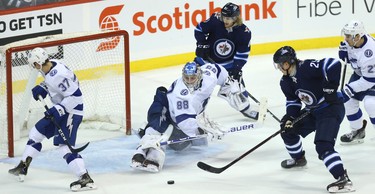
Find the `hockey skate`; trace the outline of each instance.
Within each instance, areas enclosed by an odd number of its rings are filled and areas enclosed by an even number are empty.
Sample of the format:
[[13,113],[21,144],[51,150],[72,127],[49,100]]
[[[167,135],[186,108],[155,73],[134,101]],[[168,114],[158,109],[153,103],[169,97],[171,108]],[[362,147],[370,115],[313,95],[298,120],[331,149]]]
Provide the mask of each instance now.
[[14,168],[9,170],[8,172],[16,176],[18,181],[23,182],[25,177],[27,174],[28,168],[32,160],[32,158],[31,157],[27,157],[25,162],[21,160],[19,164]]
[[296,167],[302,167],[306,166],[307,162],[307,161],[304,155],[305,155],[304,152],[302,158],[298,159],[293,159],[295,158],[289,159],[287,159],[281,162],[281,166],[286,169],[288,169]]
[[353,187],[353,185],[347,174],[346,169],[344,175],[340,176],[337,180],[336,182],[332,183],[327,186],[327,191],[331,193],[341,193],[352,192],[356,190]]
[[365,120],[363,120],[363,124],[361,128],[357,130],[353,131],[352,131],[349,133],[342,135],[340,139],[342,145],[346,145],[359,144],[364,142],[365,134],[365,130],[367,123],[367,121]]
[[132,162],[131,167],[135,169],[151,172],[159,172],[159,164],[155,162],[145,159],[145,157],[141,154],[135,154],[132,159]]
[[70,189],[73,191],[82,191],[95,189],[97,188],[93,181],[89,175],[87,171],[86,173],[81,176],[80,179],[70,184]]

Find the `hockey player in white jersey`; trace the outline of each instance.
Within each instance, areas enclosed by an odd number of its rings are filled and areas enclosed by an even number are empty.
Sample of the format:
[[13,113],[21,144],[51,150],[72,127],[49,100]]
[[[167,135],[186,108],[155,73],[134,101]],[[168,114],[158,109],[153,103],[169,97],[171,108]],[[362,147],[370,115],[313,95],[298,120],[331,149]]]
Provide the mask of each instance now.
[[44,99],[48,95],[54,105],[45,112],[45,117],[41,118],[30,130],[29,134],[29,138],[20,162],[15,168],[9,170],[9,173],[17,176],[20,181],[23,181],[32,160],[42,149],[42,143],[43,139],[53,137],[53,141],[54,145],[59,147],[63,157],[70,168],[80,179],[70,184],[71,191],[79,191],[97,188],[87,171],[83,159],[79,153],[72,153],[57,130],[57,128],[52,121],[52,119],[59,124],[66,138],[73,147],[76,141],[77,131],[83,117],[83,100],[81,91],[79,87],[79,82],[75,74],[66,66],[60,61],[52,59],[48,59],[48,54],[43,48],[35,48],[28,54],[28,61],[31,66],[39,71],[45,80],[32,89],[33,99],[38,100],[40,95]]
[[365,109],[369,116],[371,122],[375,127],[375,46],[375,39],[366,33],[362,22],[353,20],[348,23],[343,27],[342,32],[345,40],[340,44],[339,57],[346,62],[351,65],[354,71],[350,78],[349,82],[344,87],[342,92],[345,98],[345,102],[346,116],[350,124],[351,132],[346,134],[342,135],[340,139],[343,144],[355,144],[364,142],[365,134],[365,129],[367,122],[363,117],[364,116],[358,102],[362,101]]
[[[162,87],[158,88],[154,97],[154,100],[148,111],[148,123],[146,127],[142,132],[142,137],[139,145],[131,161],[131,166],[136,169],[154,172],[159,172],[163,167],[165,156],[165,146],[160,146],[163,136],[161,135],[166,134],[170,131],[169,140],[171,140],[188,137],[195,137],[207,133],[212,139],[221,139],[224,133],[216,123],[209,121],[204,113],[205,108],[216,85],[222,86],[231,82],[228,78],[228,72],[222,67],[218,65],[208,63],[200,66],[195,62],[189,62],[182,68],[182,76],[173,82],[169,89]],[[184,150],[192,146],[207,145],[207,138],[203,138],[192,141],[187,141],[180,143],[167,145],[172,149],[178,151]],[[233,96],[230,98],[238,98],[239,91],[233,93],[229,91],[228,95]],[[170,125],[174,126],[168,129]]]

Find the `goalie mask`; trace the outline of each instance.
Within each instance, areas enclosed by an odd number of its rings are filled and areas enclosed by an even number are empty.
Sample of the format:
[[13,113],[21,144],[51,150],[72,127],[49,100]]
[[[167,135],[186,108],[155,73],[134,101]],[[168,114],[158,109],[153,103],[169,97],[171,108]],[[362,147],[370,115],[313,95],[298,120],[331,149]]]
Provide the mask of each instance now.
[[183,68],[182,72],[182,76],[184,84],[188,87],[190,91],[192,91],[198,88],[198,86],[202,78],[202,72],[199,66],[199,65],[194,62],[188,62]]

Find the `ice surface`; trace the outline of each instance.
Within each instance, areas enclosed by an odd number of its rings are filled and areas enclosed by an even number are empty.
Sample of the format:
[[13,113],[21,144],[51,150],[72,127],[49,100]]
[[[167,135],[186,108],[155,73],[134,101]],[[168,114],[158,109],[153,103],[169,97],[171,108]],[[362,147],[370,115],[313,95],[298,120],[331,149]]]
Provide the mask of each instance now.
[[[125,136],[123,132],[84,129],[79,131],[78,143],[91,142],[88,148],[82,152],[87,168],[99,189],[87,193],[94,194],[131,193],[143,194],[168,193],[190,194],[194,193],[217,194],[309,194],[327,193],[326,186],[335,180],[318,158],[313,143],[313,133],[303,140],[303,146],[306,151],[306,157],[308,161],[307,168],[286,170],[281,168],[280,162],[289,157],[279,136],[275,137],[249,155],[220,174],[212,174],[200,169],[195,165],[199,160],[217,167],[221,167],[229,163],[265,139],[278,130],[279,126],[275,119],[268,114],[264,126],[256,129],[228,134],[220,141],[212,142],[206,147],[196,147],[184,152],[176,152],[168,150],[164,168],[161,172],[156,174],[136,171],[129,167],[132,154],[139,140],[136,136]],[[6,172],[19,163],[26,139],[16,141],[16,158],[0,159],[0,177],[1,193],[11,194],[18,193],[48,194],[53,193],[70,193],[69,184],[76,180],[58,151],[52,148],[50,139],[43,142],[44,150],[32,163],[24,183],[18,182]],[[267,97],[269,109],[280,118],[284,115],[284,98],[279,87],[280,72],[274,69],[272,61],[272,55],[250,56],[249,61],[244,70],[244,79],[248,89],[258,100],[262,97]],[[345,167],[357,190],[357,194],[367,194],[372,193],[375,179],[375,159],[373,155],[375,142],[370,139],[375,137],[374,128],[368,124],[365,144],[350,146],[342,146],[337,142],[336,149],[341,155]],[[139,127],[145,122],[148,107],[152,101],[155,90],[160,85],[167,87],[180,75],[182,65],[173,67],[132,74],[131,78],[132,96],[132,123],[135,128]],[[235,126],[249,122],[241,114],[235,111],[223,100],[218,98],[215,93],[209,103],[207,109],[209,117],[227,127]],[[338,56],[335,48],[296,52],[300,59],[332,57]],[[348,123],[345,118],[339,136],[349,131]],[[174,180],[176,184],[170,185],[166,184],[168,180]]]

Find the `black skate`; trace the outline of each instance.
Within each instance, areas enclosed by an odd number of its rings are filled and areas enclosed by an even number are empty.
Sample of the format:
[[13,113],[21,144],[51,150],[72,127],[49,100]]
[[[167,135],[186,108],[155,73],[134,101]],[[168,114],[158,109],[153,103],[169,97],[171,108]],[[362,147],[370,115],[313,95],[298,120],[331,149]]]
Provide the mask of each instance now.
[[32,160],[32,158],[31,157],[27,157],[25,162],[21,160],[19,164],[14,168],[9,170],[8,172],[16,176],[18,181],[23,182],[24,180],[24,178],[27,174],[28,168]]
[[342,135],[340,139],[341,140],[341,144],[345,145],[358,144],[362,143],[364,142],[365,134],[365,130],[367,123],[367,121],[365,120],[363,120],[363,124],[362,128],[359,129],[355,131],[353,131],[349,133]]
[[307,162],[307,161],[304,155],[304,151],[303,154],[302,158],[298,159],[293,159],[295,158],[289,159],[287,159],[281,162],[281,166],[286,169],[288,169],[296,167],[302,167],[306,166]]
[[344,175],[340,176],[337,180],[336,182],[332,183],[327,186],[327,191],[331,193],[341,193],[352,192],[356,190],[353,187],[353,185],[347,174],[346,169]]
[[86,173],[81,176],[80,179],[70,184],[70,189],[73,191],[82,191],[95,189],[97,188],[93,181],[89,175],[87,171]]

